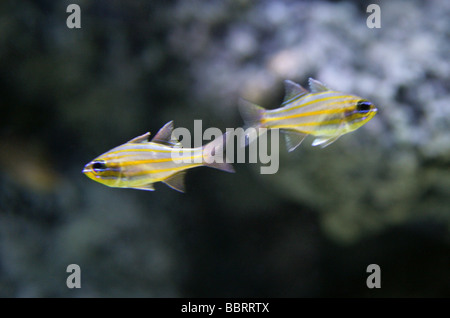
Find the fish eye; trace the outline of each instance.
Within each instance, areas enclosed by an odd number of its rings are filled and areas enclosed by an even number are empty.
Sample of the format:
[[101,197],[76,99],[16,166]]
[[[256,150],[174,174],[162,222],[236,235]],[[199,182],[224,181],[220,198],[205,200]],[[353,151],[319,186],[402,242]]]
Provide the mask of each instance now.
[[93,163],[92,167],[95,172],[101,172],[105,170],[106,168],[106,163],[102,161],[98,161],[94,163]]
[[370,110],[372,105],[369,101],[365,100],[361,100],[357,102],[356,109],[359,113],[366,113]]

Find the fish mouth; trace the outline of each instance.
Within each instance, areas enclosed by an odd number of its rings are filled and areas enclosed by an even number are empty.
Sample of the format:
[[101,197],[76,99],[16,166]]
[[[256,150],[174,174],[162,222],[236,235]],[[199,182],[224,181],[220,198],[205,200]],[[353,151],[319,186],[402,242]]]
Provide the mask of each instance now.
[[96,180],[96,177],[94,173],[93,172],[92,168],[84,167],[82,171],[83,174],[90,179],[95,180]]
[[87,164],[83,169],[82,172],[83,174],[87,174],[93,171],[92,170]]

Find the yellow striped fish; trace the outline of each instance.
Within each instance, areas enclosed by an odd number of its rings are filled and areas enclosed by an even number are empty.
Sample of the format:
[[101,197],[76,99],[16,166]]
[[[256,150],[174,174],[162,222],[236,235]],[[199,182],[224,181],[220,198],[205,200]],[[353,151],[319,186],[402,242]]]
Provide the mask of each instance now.
[[230,172],[234,172],[233,166],[222,161],[218,155],[222,153],[226,140],[226,134],[201,147],[193,148],[181,148],[181,143],[172,137],[173,124],[171,120],[163,127],[159,131],[151,141],[149,141],[150,132],[139,136],[103,154],[87,164],[82,171],[85,175],[95,181],[111,187],[127,188],[154,191],[154,182],[162,182],[176,190],[184,193],[184,178],[186,169],[202,166],[207,166]]
[[288,80],[285,81],[285,98],[280,108],[268,110],[247,101],[241,100],[240,111],[246,123],[255,128],[281,129],[285,134],[286,143],[288,150],[292,151],[300,145],[307,135],[312,135],[316,137],[311,145],[325,147],[336,141],[341,136],[357,129],[372,119],[377,112],[377,108],[372,103],[365,99],[354,95],[350,95],[331,90],[319,81],[309,78],[310,93],[300,85]]

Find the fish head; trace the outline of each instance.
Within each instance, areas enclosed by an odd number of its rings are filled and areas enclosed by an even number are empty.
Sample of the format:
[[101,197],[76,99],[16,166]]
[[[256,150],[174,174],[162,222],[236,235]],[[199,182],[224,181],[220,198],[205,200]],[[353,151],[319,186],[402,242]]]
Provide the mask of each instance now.
[[365,99],[360,98],[355,104],[355,105],[345,112],[345,117],[347,120],[348,126],[350,127],[350,131],[356,130],[358,128],[362,126],[373,118],[376,114],[378,110],[374,104],[369,101]]
[[121,176],[121,170],[119,165],[115,162],[109,161],[106,157],[100,156],[90,162],[86,164],[82,172],[91,179],[95,181],[111,187],[117,186]]

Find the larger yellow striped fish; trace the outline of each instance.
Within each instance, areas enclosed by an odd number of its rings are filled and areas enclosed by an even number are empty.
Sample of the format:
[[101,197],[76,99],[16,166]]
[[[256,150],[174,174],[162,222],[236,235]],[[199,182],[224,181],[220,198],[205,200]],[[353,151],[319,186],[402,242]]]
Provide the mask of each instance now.
[[150,132],[140,136],[103,154],[87,164],[82,171],[85,175],[95,181],[111,187],[130,188],[154,191],[154,182],[162,182],[176,190],[184,193],[184,178],[186,169],[202,166],[207,166],[234,173],[233,167],[218,156],[223,153],[223,148],[226,141],[226,134],[202,147],[192,148],[182,148],[178,140],[172,138],[173,122],[171,121],[162,127],[151,141],[149,141]]
[[357,129],[369,121],[376,114],[377,109],[372,103],[365,99],[354,95],[350,95],[331,90],[319,81],[309,78],[310,92],[298,84],[288,80],[285,81],[285,98],[280,108],[268,110],[242,99],[240,107],[241,113],[246,123],[255,128],[281,129],[285,134],[287,149],[292,151],[299,146],[307,135],[312,135],[316,138],[311,145],[325,147],[336,141],[341,136]]

